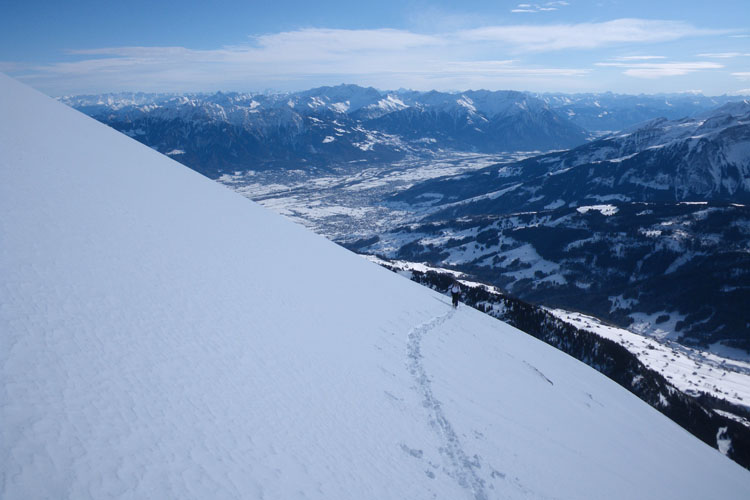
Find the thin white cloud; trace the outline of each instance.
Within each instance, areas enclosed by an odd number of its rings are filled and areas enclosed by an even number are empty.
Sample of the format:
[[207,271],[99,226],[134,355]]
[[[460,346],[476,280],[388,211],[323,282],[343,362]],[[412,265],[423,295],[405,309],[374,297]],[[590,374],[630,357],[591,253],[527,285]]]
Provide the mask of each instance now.
[[704,57],[711,58],[726,59],[746,56],[750,56],[750,53],[732,52],[723,52],[721,53],[707,53],[697,54],[697,57]]
[[467,41],[482,42],[495,42],[509,44],[517,50],[534,52],[573,49],[591,49],[618,44],[628,44],[666,42],[688,37],[720,34],[727,31],[701,29],[680,21],[664,21],[626,18],[599,23],[589,23],[546,25],[519,25],[483,27],[459,32],[459,37]]
[[[68,61],[45,64],[6,66],[13,75],[31,84],[54,93],[73,93],[132,89],[164,91],[275,88],[281,90],[294,90],[320,84],[348,82],[392,88],[397,87],[428,88],[549,88],[552,78],[556,87],[576,88],[583,76],[591,75],[592,69],[562,64],[531,64],[518,55],[546,50],[580,50],[595,49],[619,43],[631,45],[703,35],[709,33],[682,22],[622,19],[608,22],[561,25],[509,25],[427,34],[391,29],[363,30],[326,29],[306,29],[251,37],[249,44],[205,50],[176,47],[115,47],[68,51]],[[657,72],[656,68],[627,67],[627,69]],[[636,56],[642,59],[662,56]]]
[[736,77],[742,80],[750,80],[750,72],[733,72],[735,73],[731,73],[731,75]]
[[27,64],[17,62],[7,61],[0,61],[0,73],[5,73],[10,74],[21,71],[25,70],[28,66]]
[[298,50],[301,46],[312,45],[316,50],[337,51],[346,52],[362,50],[401,50],[429,46],[440,46],[446,42],[444,37],[418,34],[403,30],[389,29],[363,30],[331,29],[305,29],[296,31],[285,32],[255,37],[259,46],[269,49],[280,51],[291,49]]
[[713,62],[700,61],[698,62],[671,62],[649,63],[604,62],[596,63],[596,66],[605,67],[616,67],[625,69],[623,74],[631,77],[653,79],[672,76],[680,76],[689,74],[698,71],[724,68],[723,65]]
[[741,89],[730,93],[730,95],[747,96],[745,95],[750,96],[750,88],[746,88],[748,89]]
[[518,4],[516,8],[513,9],[509,12],[516,13],[532,13],[556,11],[561,7],[569,6],[569,3],[565,1],[551,1],[541,4],[530,4],[526,3]]
[[28,66],[17,76],[31,84],[43,88],[55,87],[54,93],[72,93],[135,89],[161,91],[240,89],[273,87],[284,91],[310,87],[311,79],[317,84],[349,82],[392,88],[400,86],[425,89],[440,88],[507,88],[525,82],[532,84],[555,78],[579,78],[589,73],[589,69],[562,67],[527,66],[516,60],[508,59],[477,58],[474,48],[451,40],[450,36],[423,35],[397,30],[317,30],[309,29],[255,37],[250,45],[226,47],[213,50],[197,50],[180,47],[120,47],[70,51],[70,55],[83,56],[80,61]]
[[635,55],[633,56],[622,56],[613,58],[613,60],[620,61],[628,61],[649,60],[659,60],[666,59],[666,56],[650,55]]

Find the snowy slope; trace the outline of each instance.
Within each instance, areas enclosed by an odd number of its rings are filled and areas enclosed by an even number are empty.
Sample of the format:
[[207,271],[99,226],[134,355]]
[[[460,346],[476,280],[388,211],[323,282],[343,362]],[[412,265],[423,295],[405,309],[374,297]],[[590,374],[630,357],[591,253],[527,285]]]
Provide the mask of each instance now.
[[114,131],[1,75],[0,80],[0,498],[412,498],[748,498],[750,474],[588,367],[506,325],[468,308],[450,309],[447,299],[358,257]]

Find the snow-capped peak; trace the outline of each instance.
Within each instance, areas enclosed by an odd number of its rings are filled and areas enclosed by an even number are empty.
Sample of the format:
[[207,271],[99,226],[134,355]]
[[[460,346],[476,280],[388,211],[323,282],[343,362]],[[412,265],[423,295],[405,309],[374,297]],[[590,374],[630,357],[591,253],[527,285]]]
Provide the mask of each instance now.
[[340,113],[345,113],[349,110],[350,106],[350,101],[346,100],[348,101],[340,102],[336,102],[331,104],[331,108]]
[[470,112],[475,114],[477,110],[475,106],[473,101],[468,97],[464,95],[463,95],[458,99],[457,98],[456,103],[460,106],[465,108]]
[[387,96],[379,101],[374,105],[380,109],[387,112],[396,111],[410,107],[402,101],[399,97],[393,94],[388,94]]

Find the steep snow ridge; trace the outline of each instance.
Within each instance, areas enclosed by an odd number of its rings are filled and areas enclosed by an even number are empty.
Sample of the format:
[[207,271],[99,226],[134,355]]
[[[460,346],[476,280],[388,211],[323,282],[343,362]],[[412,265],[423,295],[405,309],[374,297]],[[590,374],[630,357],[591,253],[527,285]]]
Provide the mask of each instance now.
[[446,298],[378,267],[260,207],[146,147],[7,78],[0,75],[0,352],[0,497],[7,499],[59,497],[112,498],[586,498],[606,492],[607,498],[747,498],[750,474],[691,436],[609,380],[563,354],[479,312],[461,307],[453,313]]

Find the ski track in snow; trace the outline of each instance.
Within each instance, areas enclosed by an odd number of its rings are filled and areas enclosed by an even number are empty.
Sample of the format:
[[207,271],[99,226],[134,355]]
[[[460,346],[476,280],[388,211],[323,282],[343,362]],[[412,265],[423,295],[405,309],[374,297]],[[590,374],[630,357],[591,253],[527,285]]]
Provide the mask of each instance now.
[[550,385],[554,385],[553,381],[551,380],[543,373],[537,368],[526,361],[522,361],[532,370],[542,378],[547,381]]
[[423,337],[436,327],[450,319],[456,311],[452,309],[447,313],[437,317],[412,329],[408,334],[407,349],[409,371],[413,376],[417,384],[417,389],[423,398],[423,405],[431,414],[430,424],[437,432],[443,442],[440,451],[449,461],[453,467],[452,474],[460,486],[471,491],[474,500],[484,500],[488,498],[484,490],[484,480],[477,475],[474,468],[479,466],[479,459],[475,456],[473,460],[469,459],[464,450],[453,427],[443,412],[441,403],[434,395],[431,386],[430,380],[422,363],[421,344]]

